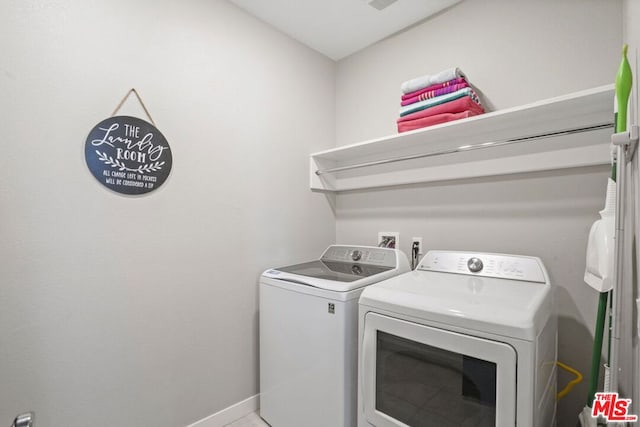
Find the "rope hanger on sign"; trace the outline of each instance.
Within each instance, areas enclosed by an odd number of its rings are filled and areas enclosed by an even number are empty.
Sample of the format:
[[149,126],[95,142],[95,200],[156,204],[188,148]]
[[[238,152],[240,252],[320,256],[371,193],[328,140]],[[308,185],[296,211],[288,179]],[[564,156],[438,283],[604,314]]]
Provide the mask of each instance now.
[[157,126],[155,122],[151,116],[146,106],[138,93],[135,88],[131,88],[127,93],[122,99],[113,112],[112,115],[114,117],[132,93],[136,96],[146,115],[150,121],[154,126]]

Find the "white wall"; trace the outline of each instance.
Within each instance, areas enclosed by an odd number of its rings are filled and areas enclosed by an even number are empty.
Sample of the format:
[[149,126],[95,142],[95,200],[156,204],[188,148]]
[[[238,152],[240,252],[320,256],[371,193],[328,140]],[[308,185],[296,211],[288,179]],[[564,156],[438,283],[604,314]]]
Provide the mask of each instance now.
[[[588,0],[525,2],[467,0],[433,18],[337,63],[336,138],[339,145],[395,133],[401,81],[454,66],[460,66],[494,108],[501,109],[597,86],[612,83],[617,69],[622,38],[622,1]],[[425,248],[473,250],[535,255],[543,259],[555,284],[559,319],[559,359],[588,375],[598,294],[583,283],[585,250],[589,229],[603,205],[608,167],[594,167],[561,172],[550,172],[346,193],[336,198],[337,242],[374,244],[378,231],[400,231],[401,249],[409,252],[411,236],[423,236]],[[586,381],[559,403],[558,426],[574,426],[587,397]],[[559,384],[562,388],[571,377],[561,374]]]
[[[2,118],[0,206],[0,425],[8,425],[19,411],[36,410],[38,426],[132,426],[175,427],[189,424],[258,392],[257,277],[264,268],[314,257],[335,239],[333,211],[325,196],[308,191],[308,153],[330,147],[334,139],[334,63],[272,29],[223,0],[157,1],[24,0],[0,2],[0,114]],[[93,126],[108,116],[131,86],[137,88],[173,152],[173,172],[162,188],[144,197],[123,197],[100,186],[84,164],[84,141]],[[133,100],[125,108],[137,108]]]

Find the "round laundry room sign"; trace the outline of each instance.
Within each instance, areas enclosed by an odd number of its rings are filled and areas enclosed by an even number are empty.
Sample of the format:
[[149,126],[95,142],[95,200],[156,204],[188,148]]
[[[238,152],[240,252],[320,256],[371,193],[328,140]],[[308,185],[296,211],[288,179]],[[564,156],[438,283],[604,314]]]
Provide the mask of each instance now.
[[112,190],[122,194],[135,195],[147,193],[155,190],[163,184],[169,175],[172,165],[172,154],[168,143],[163,135],[154,125],[138,118],[127,116],[114,116],[100,122],[90,132],[85,144],[85,157],[88,168],[97,180],[102,184]]

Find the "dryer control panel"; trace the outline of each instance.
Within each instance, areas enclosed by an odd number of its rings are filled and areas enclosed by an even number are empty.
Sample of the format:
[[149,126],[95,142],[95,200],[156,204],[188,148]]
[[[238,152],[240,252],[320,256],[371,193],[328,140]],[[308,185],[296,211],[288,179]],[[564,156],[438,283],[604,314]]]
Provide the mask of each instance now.
[[333,261],[363,264],[367,264],[384,267],[396,268],[398,263],[396,250],[391,249],[374,247],[358,246],[351,246],[333,245],[328,248],[321,257],[321,261]]
[[479,253],[444,251],[429,251],[420,262],[418,270],[472,275],[542,283],[546,283],[544,271],[538,258],[532,257],[487,253]]

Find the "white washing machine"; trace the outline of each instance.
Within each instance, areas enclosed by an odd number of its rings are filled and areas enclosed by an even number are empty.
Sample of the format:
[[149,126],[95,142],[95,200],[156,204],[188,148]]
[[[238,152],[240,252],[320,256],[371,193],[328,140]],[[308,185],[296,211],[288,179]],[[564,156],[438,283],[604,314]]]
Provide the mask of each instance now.
[[358,298],[366,286],[410,270],[407,258],[401,251],[383,248],[335,245],[328,248],[319,260],[265,271],[260,279],[260,416],[273,427],[352,427],[356,425]]
[[557,321],[553,313],[551,288],[545,268],[539,258],[509,255],[442,251],[429,251],[415,270],[366,288],[360,297],[358,427],[421,427],[426,426],[547,427],[555,425]]

